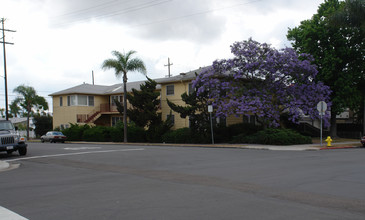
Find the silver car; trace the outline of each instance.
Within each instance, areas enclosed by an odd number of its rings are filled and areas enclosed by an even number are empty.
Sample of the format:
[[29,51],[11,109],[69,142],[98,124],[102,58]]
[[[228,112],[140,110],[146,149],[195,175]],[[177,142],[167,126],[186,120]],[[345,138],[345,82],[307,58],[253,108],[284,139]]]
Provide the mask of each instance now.
[[56,131],[50,131],[45,134],[46,135],[41,136],[41,141],[42,143],[45,142],[49,141],[50,143],[55,142],[53,143],[57,142],[61,142],[64,143],[67,138],[62,132]]

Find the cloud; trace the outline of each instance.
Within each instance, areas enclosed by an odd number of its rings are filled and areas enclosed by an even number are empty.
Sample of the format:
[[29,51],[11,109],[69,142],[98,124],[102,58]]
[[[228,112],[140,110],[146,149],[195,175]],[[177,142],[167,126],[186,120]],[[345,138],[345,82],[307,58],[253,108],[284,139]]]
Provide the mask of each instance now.
[[64,1],[64,6],[60,14],[52,17],[52,25],[57,26],[69,26],[94,19],[107,21],[122,25],[133,30],[133,35],[142,39],[152,39],[158,41],[181,39],[204,43],[209,42],[219,37],[224,29],[225,21],[224,17],[209,13],[212,8],[211,1],[205,0],[196,1],[196,0],[175,1],[171,0],[160,0],[108,1],[99,1],[95,0],[87,1]]

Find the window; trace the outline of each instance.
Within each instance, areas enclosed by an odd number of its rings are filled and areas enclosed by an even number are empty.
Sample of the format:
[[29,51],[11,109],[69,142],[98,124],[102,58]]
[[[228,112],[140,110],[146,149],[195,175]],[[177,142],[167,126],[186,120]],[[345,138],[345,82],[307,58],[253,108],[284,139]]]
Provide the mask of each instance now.
[[78,95],[77,98],[77,105],[80,106],[87,106],[87,96],[83,95]]
[[76,105],[76,96],[74,95],[70,95],[72,96],[67,96],[67,104],[68,106],[72,106]]
[[67,105],[70,106],[94,106],[94,96],[78,95],[69,95],[71,96],[67,96]]
[[116,124],[120,121],[122,121],[122,117],[112,117],[112,125],[113,127],[117,125]]
[[192,85],[194,84],[190,83],[189,82],[188,93],[189,95],[193,93],[194,91],[194,89]]
[[88,96],[88,106],[94,106],[94,96]]
[[111,102],[112,106],[116,106],[116,100],[120,102],[122,102],[123,98],[122,99],[122,95],[112,95],[111,98]]
[[63,106],[63,97],[61,95],[60,100],[60,106]]
[[174,95],[174,85],[167,85],[166,88],[166,95]]

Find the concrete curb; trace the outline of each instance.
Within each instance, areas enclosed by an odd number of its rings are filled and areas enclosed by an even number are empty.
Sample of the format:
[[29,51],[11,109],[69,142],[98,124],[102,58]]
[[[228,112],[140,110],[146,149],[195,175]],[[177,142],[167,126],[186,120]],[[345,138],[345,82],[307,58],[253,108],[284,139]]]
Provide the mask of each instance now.
[[8,169],[10,167],[9,163],[8,163],[4,161],[0,161],[0,171]]

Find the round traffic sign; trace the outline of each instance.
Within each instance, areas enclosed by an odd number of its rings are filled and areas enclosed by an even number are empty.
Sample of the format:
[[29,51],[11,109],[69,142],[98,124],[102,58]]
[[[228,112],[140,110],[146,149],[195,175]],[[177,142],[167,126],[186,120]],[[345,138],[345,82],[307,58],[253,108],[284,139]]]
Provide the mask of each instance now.
[[327,109],[327,105],[326,102],[322,101],[320,101],[317,105],[317,109],[320,113],[324,113]]

